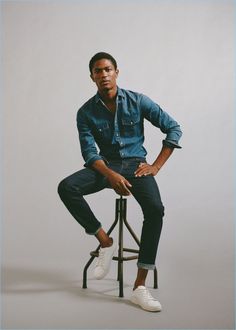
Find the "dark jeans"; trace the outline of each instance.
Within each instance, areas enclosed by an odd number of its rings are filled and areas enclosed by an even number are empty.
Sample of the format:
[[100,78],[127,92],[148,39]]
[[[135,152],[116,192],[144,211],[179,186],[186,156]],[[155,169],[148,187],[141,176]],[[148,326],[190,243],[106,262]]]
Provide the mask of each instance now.
[[[157,184],[153,176],[135,177],[134,173],[141,161],[145,159],[135,158],[119,160],[112,160],[108,161],[108,166],[113,170],[121,174],[131,183],[132,187],[130,191],[141,207],[144,218],[141,236],[139,257],[137,264],[139,268],[151,269],[155,269],[155,262],[162,226],[162,220],[164,213],[164,209]],[[62,201],[72,215],[85,230],[87,234],[95,235],[101,227],[101,224],[91,210],[83,196],[97,192],[105,188],[111,188],[107,179],[103,176],[94,170],[89,168],[85,168],[73,174],[61,181],[58,187],[58,192]]]

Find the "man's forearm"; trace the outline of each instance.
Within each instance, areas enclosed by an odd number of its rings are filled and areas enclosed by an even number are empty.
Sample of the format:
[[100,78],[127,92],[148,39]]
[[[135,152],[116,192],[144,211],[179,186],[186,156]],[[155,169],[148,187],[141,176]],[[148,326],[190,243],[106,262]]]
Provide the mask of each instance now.
[[92,166],[93,170],[94,169],[104,176],[107,177],[113,173],[115,172],[111,170],[106,164],[103,160],[97,160],[93,162],[91,166]]
[[163,146],[159,154],[156,159],[152,165],[153,166],[157,169],[158,172],[164,164],[168,159],[172,153],[174,149],[175,148],[166,147],[168,146]]
[[165,146],[163,146],[159,154],[153,164],[151,165],[145,162],[141,162],[138,167],[134,174],[135,174],[136,177],[140,177],[144,176],[149,175],[155,176],[159,171],[164,164],[173,152],[173,148]]

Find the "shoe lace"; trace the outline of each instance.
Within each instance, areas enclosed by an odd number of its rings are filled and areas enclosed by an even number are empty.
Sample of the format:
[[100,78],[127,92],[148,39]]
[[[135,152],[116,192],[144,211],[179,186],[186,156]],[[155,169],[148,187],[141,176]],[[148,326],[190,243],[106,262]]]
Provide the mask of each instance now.
[[104,262],[104,259],[105,251],[104,251],[100,249],[99,252],[97,260],[96,266],[103,266]]
[[146,301],[151,301],[149,300],[155,301],[156,300],[151,294],[148,289],[145,288],[145,290],[143,290],[143,296]]

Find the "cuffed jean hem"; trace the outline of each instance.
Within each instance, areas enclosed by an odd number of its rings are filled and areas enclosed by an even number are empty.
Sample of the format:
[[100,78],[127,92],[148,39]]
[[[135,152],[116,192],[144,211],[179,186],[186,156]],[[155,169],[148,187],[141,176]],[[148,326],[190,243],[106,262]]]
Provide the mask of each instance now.
[[138,268],[140,268],[150,270],[154,270],[156,266],[151,264],[146,264],[138,262],[137,263]]
[[96,235],[102,227],[101,224],[99,227],[95,232],[91,233],[86,231],[87,234],[90,235]]

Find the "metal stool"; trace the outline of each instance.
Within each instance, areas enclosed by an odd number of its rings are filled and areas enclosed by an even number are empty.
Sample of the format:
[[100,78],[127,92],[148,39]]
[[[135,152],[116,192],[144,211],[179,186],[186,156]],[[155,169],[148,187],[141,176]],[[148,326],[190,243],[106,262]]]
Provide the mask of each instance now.
[[[118,244],[119,244],[118,251],[118,256],[114,256],[112,259],[118,261],[118,268],[117,281],[119,281],[119,297],[124,297],[123,288],[123,261],[127,261],[131,260],[138,259],[139,250],[127,248],[123,247],[123,224],[124,224],[139,247],[140,246],[140,242],[127,221],[126,215],[127,213],[127,199],[120,196],[121,197],[116,199],[115,215],[115,219],[113,223],[107,233],[109,236],[119,221]],[[98,253],[100,246],[100,244],[95,251],[90,252],[91,257],[87,263],[84,268],[83,275],[83,289],[87,288],[87,271],[95,257],[98,257]],[[158,279],[157,270],[155,266],[154,273],[154,288],[158,288]],[[123,252],[135,253],[135,255],[124,257]]]

